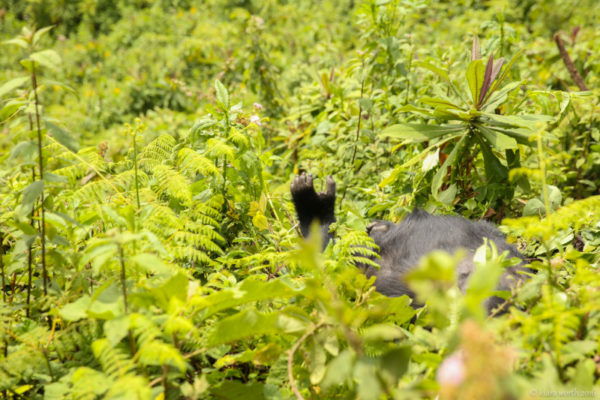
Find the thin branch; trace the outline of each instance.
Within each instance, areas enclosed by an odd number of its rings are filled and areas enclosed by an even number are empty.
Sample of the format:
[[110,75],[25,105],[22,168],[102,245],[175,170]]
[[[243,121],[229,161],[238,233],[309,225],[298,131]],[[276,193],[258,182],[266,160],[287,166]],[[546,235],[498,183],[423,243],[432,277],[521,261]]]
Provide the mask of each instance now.
[[4,256],[3,247],[3,240],[4,240],[2,232],[0,232],[0,271],[1,275],[2,293],[2,299],[5,304],[6,302],[6,295],[5,291],[6,289],[5,278],[5,274],[3,260],[3,254]]
[[575,83],[578,87],[580,91],[588,91],[589,89],[585,83],[584,79],[580,75],[568,53],[562,40],[558,32],[554,34],[554,39],[564,63],[571,77]]
[[290,350],[288,358],[287,369],[288,377],[292,390],[296,397],[300,400],[304,400],[295,383],[292,370],[294,354],[307,338],[311,335],[323,325],[321,322],[303,334],[300,338],[294,345]]
[[[37,88],[37,80],[34,61],[31,65],[32,66],[31,79],[34,96],[35,113],[38,143],[38,162],[40,181],[44,181],[43,161],[42,146],[42,137],[40,120],[39,103]],[[40,202],[41,214],[41,225],[40,229],[41,241],[41,254],[43,283],[43,292],[45,296],[47,295],[48,275],[46,265],[46,256],[45,241],[46,237],[45,232],[45,215],[44,196],[44,192],[42,189]]]

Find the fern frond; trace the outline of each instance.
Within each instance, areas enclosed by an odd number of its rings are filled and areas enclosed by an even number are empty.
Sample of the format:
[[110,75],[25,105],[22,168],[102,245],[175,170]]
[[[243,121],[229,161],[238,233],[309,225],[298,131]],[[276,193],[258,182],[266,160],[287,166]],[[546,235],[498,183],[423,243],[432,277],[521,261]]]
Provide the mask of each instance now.
[[292,265],[294,258],[290,252],[284,252],[273,250],[264,249],[259,253],[253,254],[239,258],[223,260],[226,265],[239,268],[242,267],[256,269],[262,269],[266,268],[273,269],[286,265],[288,267],[292,268],[296,265]]
[[343,264],[359,265],[360,263],[376,267],[379,265],[372,260],[379,257],[377,252],[378,247],[373,240],[365,231],[350,231],[341,238],[335,245],[336,250],[339,252],[338,259],[338,263]]
[[178,200],[185,205],[190,205],[192,202],[192,194],[189,187],[189,183],[185,177],[172,168],[166,165],[159,165],[154,168],[154,175],[158,182],[158,195],[166,194],[170,197]]
[[178,153],[178,164],[181,169],[192,176],[199,174],[206,176],[219,176],[219,169],[214,165],[214,162],[205,157],[196,151],[189,148],[183,148]]
[[100,155],[95,147],[88,147],[81,150],[76,154],[67,149],[62,152],[54,152],[52,156],[49,160],[49,165],[54,161],[61,164],[70,163],[71,165],[66,166],[53,170],[53,173],[66,177],[72,180],[76,180],[81,178],[93,170],[104,171],[107,164]]
[[73,195],[75,199],[79,200],[80,202],[84,202],[89,203],[92,199],[96,202],[102,202],[106,201],[107,196],[112,192],[114,192],[113,187],[109,181],[105,180],[97,180],[88,183],[78,190],[75,191]]
[[223,239],[220,235],[207,227],[207,231],[213,234],[191,233],[193,232],[179,231],[175,232],[173,237],[174,241],[180,244],[185,245],[185,244],[204,249],[204,250],[219,254],[223,254],[223,250],[219,246],[213,242],[213,239]]
[[176,144],[176,140],[171,135],[165,134],[161,134],[146,146],[141,153],[139,162],[141,167],[148,173],[152,172],[152,170],[165,161],[170,159],[174,148]]
[[[135,171],[132,169],[130,169],[113,176],[111,179],[114,183],[116,185],[123,189],[123,191],[135,190]],[[148,176],[142,171],[138,171],[138,179],[139,187],[146,185],[148,181]]]
[[117,379],[125,376],[133,372],[135,366],[126,354],[120,350],[112,347],[107,339],[97,339],[92,345],[92,349],[96,357],[100,363],[105,373],[112,379]]
[[116,380],[110,389],[106,394],[104,398],[111,399],[152,399],[152,394],[151,389],[146,378],[132,374],[129,374]]
[[111,388],[115,382],[103,373],[87,367],[80,367],[73,373],[72,380],[72,387],[70,391],[71,398],[78,399],[88,399],[92,400],[97,398],[97,394],[105,392]]
[[185,260],[216,267],[218,264],[210,258],[206,252],[196,249],[190,246],[170,246],[168,250],[174,259]]
[[185,360],[179,351],[171,345],[157,340],[152,340],[141,345],[136,355],[140,363],[147,366],[157,366],[168,365],[176,368],[183,372],[186,370],[186,364]]
[[215,157],[225,156],[229,159],[234,159],[235,150],[233,147],[227,144],[222,139],[212,138],[207,141],[207,149],[210,154]]
[[230,135],[229,136],[231,141],[237,145],[240,146],[248,147],[249,145],[249,141],[247,136],[235,129],[231,129]]
[[171,231],[179,227],[180,223],[178,217],[172,209],[163,205],[154,203],[150,207],[148,216],[143,221],[143,227],[156,233],[159,232],[165,233],[163,229],[167,228]]

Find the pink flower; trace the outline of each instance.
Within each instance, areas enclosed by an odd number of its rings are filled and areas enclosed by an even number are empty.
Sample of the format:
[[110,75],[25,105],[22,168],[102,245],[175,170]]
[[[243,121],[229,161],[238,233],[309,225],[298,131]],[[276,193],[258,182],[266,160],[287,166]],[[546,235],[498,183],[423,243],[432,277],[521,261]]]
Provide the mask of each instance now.
[[263,107],[260,103],[256,103],[256,101],[253,105],[255,109],[260,110],[264,109],[263,108]]
[[459,386],[464,381],[465,375],[465,371],[464,358],[462,352],[456,352],[444,360],[439,367],[437,374],[437,381],[443,386]]
[[250,117],[250,122],[255,124],[259,126],[261,126],[260,117],[256,115],[254,115]]

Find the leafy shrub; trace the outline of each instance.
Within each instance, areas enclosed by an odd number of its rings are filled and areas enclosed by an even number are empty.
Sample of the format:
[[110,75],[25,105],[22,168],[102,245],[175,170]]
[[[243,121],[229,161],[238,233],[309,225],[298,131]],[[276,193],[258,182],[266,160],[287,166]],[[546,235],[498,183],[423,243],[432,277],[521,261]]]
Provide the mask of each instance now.
[[[0,59],[0,231],[0,398],[182,398],[197,399],[364,398],[537,398],[550,392],[588,394],[598,386],[598,287],[599,237],[597,92],[579,92],[548,30],[560,28],[573,64],[589,87],[597,87],[597,33],[590,21],[597,17],[597,7],[565,7],[562,1],[524,2],[505,8],[501,3],[415,1],[269,1],[0,2],[3,48]],[[399,219],[411,208],[497,220],[530,260],[536,273],[512,293],[494,293],[498,276],[510,262],[489,243],[476,252],[477,270],[466,293],[456,289],[454,271],[461,254],[434,253],[424,258],[408,282],[427,306],[414,310],[407,297],[387,298],[375,292],[371,282],[355,266],[378,250],[363,230],[371,218]],[[320,177],[335,174],[339,193],[335,243],[320,253],[320,240],[299,241],[288,182],[304,169]],[[487,317],[480,302],[493,293],[516,305],[504,316]],[[484,62],[477,45],[469,56],[464,37],[482,37]],[[510,56],[502,69],[497,59]]]

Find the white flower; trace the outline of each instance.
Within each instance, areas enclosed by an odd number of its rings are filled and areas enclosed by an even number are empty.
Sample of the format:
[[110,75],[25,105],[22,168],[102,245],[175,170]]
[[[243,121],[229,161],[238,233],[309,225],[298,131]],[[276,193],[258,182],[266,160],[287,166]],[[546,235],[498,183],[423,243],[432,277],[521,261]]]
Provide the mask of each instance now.
[[254,115],[250,117],[250,121],[255,124],[259,126],[261,126],[260,117],[256,115]]
[[465,375],[465,371],[464,358],[462,352],[458,352],[453,354],[442,362],[437,372],[437,381],[444,386],[459,386],[464,381]]

